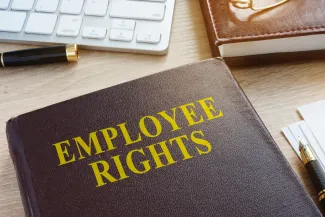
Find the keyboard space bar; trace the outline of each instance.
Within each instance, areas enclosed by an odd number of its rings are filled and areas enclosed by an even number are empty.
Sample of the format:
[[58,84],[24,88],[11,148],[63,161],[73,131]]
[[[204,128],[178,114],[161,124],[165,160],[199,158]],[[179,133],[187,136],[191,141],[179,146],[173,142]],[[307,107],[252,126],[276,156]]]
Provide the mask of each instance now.
[[147,20],[160,21],[164,19],[165,8],[165,4],[160,3],[144,2],[121,1],[113,1],[112,4],[111,12],[110,13],[110,17],[117,18],[123,18],[136,19]]

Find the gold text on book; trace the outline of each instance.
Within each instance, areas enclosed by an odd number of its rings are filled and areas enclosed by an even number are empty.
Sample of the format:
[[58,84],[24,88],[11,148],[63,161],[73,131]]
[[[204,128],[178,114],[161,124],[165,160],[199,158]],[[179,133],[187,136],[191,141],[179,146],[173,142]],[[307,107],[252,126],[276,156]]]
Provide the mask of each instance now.
[[[153,169],[157,169],[177,163],[180,160],[188,160],[194,157],[208,154],[212,149],[212,145],[205,137],[204,132],[196,127],[200,124],[223,117],[223,111],[215,108],[213,97],[209,97],[190,103],[181,105],[167,110],[161,111],[153,115],[144,116],[135,121],[130,124],[126,122],[115,125],[115,126],[97,130],[89,133],[86,140],[80,136],[53,144],[59,161],[59,166],[66,165],[87,158],[94,157],[95,161],[88,164],[96,177],[97,187],[110,183],[119,181],[128,178],[133,174],[143,174],[148,172]],[[186,134],[182,133],[182,128],[193,127],[192,131]]]

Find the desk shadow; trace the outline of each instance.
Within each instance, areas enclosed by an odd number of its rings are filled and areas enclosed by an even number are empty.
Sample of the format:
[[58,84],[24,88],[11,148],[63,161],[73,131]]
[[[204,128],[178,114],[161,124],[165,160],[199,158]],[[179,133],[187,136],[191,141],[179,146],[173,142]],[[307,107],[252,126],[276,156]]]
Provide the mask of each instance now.
[[[309,102],[307,98],[314,99],[314,101],[324,99],[325,77],[324,70],[325,65],[325,61],[317,60],[311,60],[307,61],[298,61],[294,62],[269,65],[256,65],[248,67],[231,67],[232,73],[245,91],[247,90],[257,98],[265,101],[270,95],[274,96],[275,95],[286,98],[288,99],[288,103],[295,103],[295,100],[300,101],[301,106],[306,101],[305,105]],[[261,91],[266,91],[264,97]],[[276,101],[281,99],[273,99]],[[299,97],[304,96],[303,99]]]
[[225,58],[226,63],[232,68],[256,67],[268,66],[272,65],[293,64],[319,62],[324,62],[325,58],[325,50],[319,50],[315,51],[308,51],[288,53],[275,53],[259,55],[240,57],[235,57]]
[[33,65],[27,66],[11,67],[7,67],[1,70],[0,77],[0,79],[8,76],[13,77],[17,75],[21,75],[22,74],[32,76],[36,76],[40,74],[55,74],[57,75],[62,74],[66,74],[66,73],[68,69],[71,73],[72,72],[77,70],[77,63],[53,63],[55,64]]

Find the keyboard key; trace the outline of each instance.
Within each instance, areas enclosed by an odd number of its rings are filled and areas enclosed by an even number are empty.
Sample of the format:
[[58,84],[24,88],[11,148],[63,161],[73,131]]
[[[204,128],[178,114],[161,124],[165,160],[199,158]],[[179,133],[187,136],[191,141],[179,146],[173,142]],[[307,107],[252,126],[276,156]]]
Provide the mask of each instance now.
[[64,14],[76,14],[76,15],[81,13],[84,2],[84,0],[63,0],[60,8],[60,12]]
[[[21,31],[26,19],[26,13],[22,12],[4,11],[0,11],[0,21],[6,21],[4,22],[0,22],[0,31],[9,32],[19,32]],[[6,22],[9,21],[11,22]]]
[[85,38],[100,39],[104,39],[106,36],[106,30],[107,32],[106,28],[92,27],[85,26],[83,32],[83,37]]
[[30,14],[25,30],[26,33],[35,34],[50,35],[53,33],[54,29],[57,19],[57,15],[55,14],[31,13],[33,14]]
[[156,44],[160,42],[161,38],[161,34],[155,33],[141,33],[137,34],[137,42],[141,43],[145,43]]
[[116,18],[127,18],[134,19],[153,20],[159,21],[163,20],[165,11],[165,5],[160,3],[146,2],[140,1],[142,2],[132,1],[115,1],[111,3],[112,7],[110,12],[110,16]]
[[111,29],[110,36],[109,35],[110,40],[120,41],[124,41],[128,42],[132,41],[133,37],[133,31],[127,30],[121,30],[115,29]]
[[0,9],[7,9],[9,5],[10,1],[11,0],[0,0]]
[[76,37],[79,35],[80,29],[82,22],[82,17],[78,16],[63,15],[60,20],[57,31],[57,35],[61,36]]
[[32,10],[34,4],[34,0],[14,0],[11,7],[12,9],[13,10],[28,11]]
[[133,30],[135,29],[135,23],[136,25],[135,21],[131,20],[114,19],[113,21],[112,28],[116,29]]
[[109,2],[108,0],[88,0],[85,9],[85,14],[91,16],[104,16],[106,15]]
[[35,6],[36,11],[41,12],[45,12],[52,13],[56,12],[58,6],[59,0],[38,0],[36,7]]

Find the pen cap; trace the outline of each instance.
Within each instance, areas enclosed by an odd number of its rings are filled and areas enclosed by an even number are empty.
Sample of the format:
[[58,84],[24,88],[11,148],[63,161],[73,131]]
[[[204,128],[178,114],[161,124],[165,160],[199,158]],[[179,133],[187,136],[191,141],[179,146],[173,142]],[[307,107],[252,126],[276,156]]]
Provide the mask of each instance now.
[[41,64],[45,64],[61,62],[67,62],[78,61],[78,49],[77,45],[67,45],[65,46],[59,46],[42,48],[30,49],[8,52],[2,54],[2,64],[4,67],[15,66],[32,65]]

